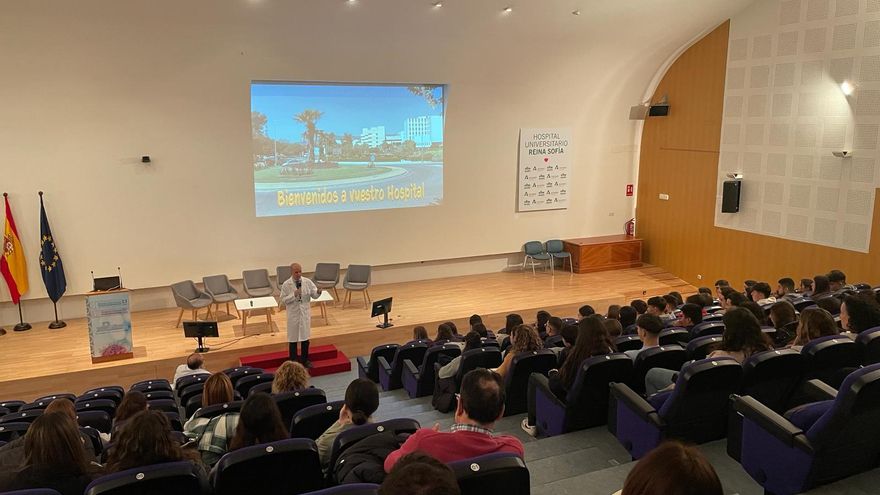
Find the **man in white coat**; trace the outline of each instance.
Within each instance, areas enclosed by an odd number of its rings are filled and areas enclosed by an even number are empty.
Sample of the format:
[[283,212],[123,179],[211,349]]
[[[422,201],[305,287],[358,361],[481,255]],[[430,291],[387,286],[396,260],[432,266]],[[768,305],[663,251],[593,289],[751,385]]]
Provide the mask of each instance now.
[[312,365],[308,358],[310,331],[310,301],[319,297],[322,292],[311,280],[302,276],[302,268],[300,264],[294,262],[291,266],[292,277],[284,282],[281,287],[281,300],[286,305],[287,317],[287,339],[289,343],[289,355],[291,361],[297,361],[297,343],[302,342],[302,364],[309,369]]

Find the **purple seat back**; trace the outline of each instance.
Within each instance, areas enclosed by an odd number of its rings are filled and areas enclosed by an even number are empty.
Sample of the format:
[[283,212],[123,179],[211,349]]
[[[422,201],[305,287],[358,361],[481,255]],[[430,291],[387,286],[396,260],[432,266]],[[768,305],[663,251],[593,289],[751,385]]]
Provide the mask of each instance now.
[[271,395],[281,412],[283,424],[290,425],[295,414],[306,407],[326,403],[326,396],[323,390],[315,388],[308,388],[304,389]]
[[621,353],[616,353],[600,356],[596,356],[586,359],[581,365],[576,378],[566,397],[565,416],[565,431],[588,428],[605,424],[608,418],[609,392],[609,384],[613,382],[624,383],[631,383],[633,376],[633,368],[632,359]]
[[678,371],[687,359],[686,351],[680,345],[669,345],[650,348],[642,350],[637,356],[634,362],[634,375],[632,385],[634,390],[640,393],[644,393],[645,389],[645,376],[650,368],[661,368]]
[[219,461],[212,472],[212,479],[215,495],[239,495],[245,493],[258,493],[262,495],[275,495],[298,494],[316,490],[324,485],[316,443],[309,439],[296,438],[246,447],[226,454]]
[[686,349],[688,359],[695,360],[705,359],[711,351],[712,347],[719,345],[722,340],[721,335],[704,335],[706,336],[696,337],[688,343]]
[[555,353],[547,348],[542,350],[521,353],[513,357],[504,380],[506,398],[504,415],[508,416],[526,412],[528,405],[528,384],[529,376],[533,373],[538,373],[547,376],[550,370],[557,367],[557,357]]
[[395,434],[402,433],[413,433],[419,429],[420,425],[418,421],[406,418],[398,418],[377,423],[367,424],[350,428],[339,433],[334,441],[331,452],[331,456],[329,466],[335,466],[338,458],[345,450],[359,441],[372,435],[390,432]]
[[880,363],[880,327],[874,327],[860,332],[856,340],[858,348],[861,364],[866,365]]
[[290,434],[291,438],[309,438],[316,441],[339,417],[339,412],[345,401],[335,401],[322,404],[318,404],[306,407],[298,411],[293,417],[290,423]]
[[789,408],[789,401],[802,382],[804,371],[804,360],[802,354],[788,348],[757,353],[749,357],[743,364],[743,375],[741,391],[740,395],[746,395],[751,396],[771,409],[781,414]]
[[246,398],[251,388],[256,385],[264,383],[271,383],[274,379],[274,373],[264,372],[262,373],[250,374],[239,379],[235,386],[235,391],[239,393],[242,398]]
[[207,487],[205,480],[201,480],[194,472],[193,464],[187,461],[156,464],[122,471],[95,479],[88,486],[85,491],[85,495],[143,495],[159,493],[166,495],[195,495],[206,492]]

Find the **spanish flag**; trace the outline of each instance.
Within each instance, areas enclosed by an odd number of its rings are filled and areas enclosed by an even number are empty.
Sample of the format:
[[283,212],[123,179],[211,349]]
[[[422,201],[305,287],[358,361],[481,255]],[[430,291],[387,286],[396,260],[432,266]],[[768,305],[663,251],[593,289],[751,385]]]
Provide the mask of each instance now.
[[9,288],[13,303],[18,304],[22,294],[28,291],[27,265],[25,257],[6,193],[4,193],[5,205],[5,217],[6,221],[3,239],[3,252],[0,261],[0,270]]

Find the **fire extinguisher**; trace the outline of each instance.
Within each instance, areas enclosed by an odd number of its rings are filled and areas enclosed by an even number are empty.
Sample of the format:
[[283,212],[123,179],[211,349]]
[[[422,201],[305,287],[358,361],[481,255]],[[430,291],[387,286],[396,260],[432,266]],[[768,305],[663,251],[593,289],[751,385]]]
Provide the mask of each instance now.
[[624,224],[624,230],[625,234],[630,236],[634,236],[635,232],[635,220],[636,219],[632,218]]

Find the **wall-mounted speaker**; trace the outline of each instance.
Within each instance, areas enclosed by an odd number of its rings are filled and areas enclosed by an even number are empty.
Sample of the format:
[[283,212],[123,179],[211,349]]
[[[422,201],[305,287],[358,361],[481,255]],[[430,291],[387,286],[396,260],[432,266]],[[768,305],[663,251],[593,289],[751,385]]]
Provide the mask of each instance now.
[[740,206],[741,186],[742,182],[738,180],[723,181],[722,202],[722,213],[735,213],[739,212]]

